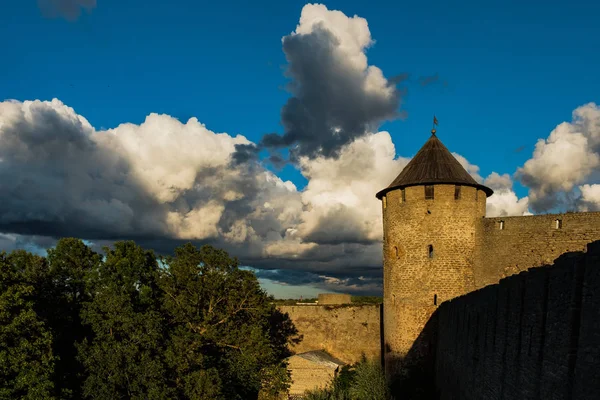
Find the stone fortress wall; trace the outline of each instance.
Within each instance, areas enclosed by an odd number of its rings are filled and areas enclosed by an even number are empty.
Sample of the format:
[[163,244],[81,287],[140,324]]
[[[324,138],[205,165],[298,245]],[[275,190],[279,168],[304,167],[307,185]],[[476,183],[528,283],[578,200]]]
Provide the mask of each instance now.
[[369,359],[381,359],[381,305],[359,305],[345,304],[343,305],[307,305],[279,306],[278,309],[283,313],[287,313],[303,338],[301,342],[291,349],[296,353],[302,353],[315,350],[324,350],[332,356],[346,363],[353,363],[359,361],[363,353]]
[[[435,375],[437,394],[441,400],[460,399],[568,399],[572,400],[597,399],[600,392],[600,380],[596,377],[600,365],[600,240],[587,246],[587,253],[567,253],[558,258],[553,265],[536,268],[503,279],[497,284],[491,285],[442,304],[431,319],[436,331]],[[521,228],[546,227],[545,222],[553,222],[550,216],[531,219],[522,218],[516,221],[527,221]],[[572,222],[575,230],[577,220],[583,223],[585,215],[581,215],[565,218],[564,223]],[[516,247],[515,252],[522,251],[525,247]],[[508,233],[510,220],[505,218]],[[488,261],[495,263],[493,255]],[[576,239],[572,245],[579,245]]]
[[[483,314],[466,317],[460,310],[437,325],[439,305],[481,289],[492,296],[496,286],[501,287],[518,279],[521,275],[494,286],[502,279],[551,262],[565,252],[584,251],[587,244],[600,239],[600,212],[493,218],[485,218],[486,201],[493,191],[475,180],[439,140],[434,129],[430,138],[393,181],[375,195],[382,201],[384,273],[384,346],[386,375],[398,393],[407,388],[433,388],[432,384],[418,385],[419,381],[437,374],[431,361],[441,345],[447,349],[455,342],[437,338],[450,336],[457,340],[458,331],[448,331],[448,326],[463,330],[463,347],[456,349],[456,359],[440,357],[437,371],[445,385],[457,384],[459,389],[447,391],[457,396],[445,398],[527,398],[507,394],[517,386],[507,369],[502,369],[500,380],[508,382],[499,392],[489,391],[487,397],[471,397],[461,388],[477,386],[464,372],[483,368],[468,356],[474,335],[478,336]],[[485,315],[494,326],[486,326],[486,335],[500,335],[497,340],[522,340],[527,333],[520,332],[518,338],[510,336],[501,314]],[[565,313],[565,309],[557,302],[545,303],[544,319],[556,313]],[[556,284],[545,289],[544,296],[564,299],[566,295]],[[548,343],[548,352],[555,348],[559,354],[564,348],[564,343],[558,340]],[[502,351],[501,363],[506,362],[514,351],[508,344]],[[476,306],[479,298],[469,297],[464,307]],[[559,383],[569,385],[569,381],[558,379]],[[577,291],[581,287],[576,285],[568,289]],[[505,306],[496,301],[498,311]],[[572,357],[568,368],[573,368]],[[517,311],[510,309],[506,315]],[[574,322],[573,330],[579,329]]]
[[[562,260],[556,269],[564,272],[565,286],[561,286],[549,272],[545,277],[535,267],[549,264],[561,254],[586,250],[587,244],[600,239],[600,212],[572,213],[514,217],[485,218],[486,202],[492,190],[476,182],[437,138],[434,129],[430,138],[393,182],[375,195],[382,201],[383,223],[384,293],[382,306],[347,305],[348,296],[329,294],[320,296],[318,305],[281,306],[281,310],[288,313],[304,339],[294,350],[298,353],[321,349],[347,364],[358,361],[363,353],[369,358],[380,358],[384,354],[386,375],[391,382],[398,381],[396,388],[417,387],[414,382],[428,376],[437,376],[440,385],[457,396],[445,398],[470,398],[463,389],[486,390],[489,398],[544,398],[552,392],[543,382],[543,374],[536,363],[538,383],[524,383],[505,367],[498,369],[503,363],[526,370],[531,367],[521,364],[539,343],[530,338],[527,356],[519,352],[524,339],[538,328],[512,325],[519,318],[544,319],[543,347],[548,354],[544,363],[554,363],[558,369],[565,367],[551,353],[564,355],[565,343],[554,330],[564,333],[573,341],[578,327],[573,309],[580,303],[583,284],[578,274],[582,269],[574,265],[570,272]],[[501,390],[476,388],[476,379],[485,378],[479,358],[492,356],[490,367],[501,375],[488,378],[490,387],[500,385]],[[474,339],[484,343],[481,335],[492,339],[493,351],[486,347],[472,359],[466,358]],[[526,385],[546,388],[542,397],[521,393],[524,397],[504,396]],[[572,385],[574,363],[572,342],[569,346],[567,380],[556,378],[560,385]],[[570,316],[569,325],[547,325],[558,314]],[[530,290],[536,289],[543,302],[529,305]],[[450,352],[440,356],[436,368],[431,361],[440,348]],[[516,341],[501,348],[501,356],[490,355],[502,342]],[[462,313],[470,307],[484,308],[479,314]],[[457,311],[439,311],[449,307],[447,302],[464,308]],[[522,288],[509,295],[504,292],[512,284]],[[524,290],[527,279],[533,279],[530,289]],[[465,344],[448,351],[454,342]],[[568,308],[555,299],[567,299]],[[554,393],[560,393],[559,384],[554,384]],[[517,359],[513,365],[510,356]]]
[[322,293],[318,295],[318,304],[321,305],[347,304],[351,303],[351,294],[327,293]]
[[500,279],[536,266],[547,265],[564,252],[584,251],[587,244],[595,240],[600,240],[600,212],[584,212],[579,213],[552,214],[529,216],[484,218],[479,228],[480,238],[477,248],[475,275],[476,287],[480,288],[490,284],[497,283]]
[[[472,290],[494,284],[507,277],[537,266],[548,265],[557,257],[566,252],[586,250],[586,245],[594,240],[600,240],[600,212],[588,212],[514,217],[478,218],[478,227],[473,235],[477,240],[474,244]],[[380,359],[384,346],[382,339],[385,328],[399,332],[412,329],[415,340],[432,314],[450,295],[442,290],[433,293],[425,280],[424,284],[413,287],[412,293],[422,292],[423,304],[419,308],[401,307],[401,299],[396,296],[396,311],[405,317],[396,321],[396,313],[389,314],[387,321],[388,326],[384,327],[383,305],[353,305],[348,294],[320,294],[318,305],[278,306],[282,312],[287,313],[304,339],[292,349],[296,354],[320,349],[347,363],[357,362],[363,353],[370,359]],[[412,211],[424,230],[430,221],[456,227],[457,210],[443,214],[449,217],[443,221],[426,219],[433,214],[426,214],[427,209],[435,211],[442,207],[451,207],[440,199],[442,191],[436,188],[437,209],[423,202],[418,209]],[[422,241],[411,246],[407,240],[397,255],[392,242],[384,241],[384,249],[391,257],[390,267],[395,268],[394,260],[406,256],[405,251],[420,252],[423,264],[427,263],[427,249]],[[443,242],[435,242],[435,253],[451,251],[466,259],[466,249],[446,249]],[[457,272],[453,269],[445,275],[440,271],[436,271],[441,288],[454,283],[452,279],[445,283],[443,277]],[[394,293],[397,281],[389,276],[389,268],[385,282],[387,291]],[[475,197],[475,188],[463,188],[463,196]],[[423,187],[415,187],[420,191],[408,194],[413,196],[422,195]],[[454,235],[464,235],[465,231],[459,229]],[[394,201],[394,192],[387,195]],[[414,348],[414,341],[406,346]],[[392,217],[394,211],[386,210]],[[402,229],[402,225],[396,224],[397,229]],[[560,219],[560,226],[555,221]],[[502,230],[499,222],[503,222]],[[434,297],[438,296],[434,305]]]

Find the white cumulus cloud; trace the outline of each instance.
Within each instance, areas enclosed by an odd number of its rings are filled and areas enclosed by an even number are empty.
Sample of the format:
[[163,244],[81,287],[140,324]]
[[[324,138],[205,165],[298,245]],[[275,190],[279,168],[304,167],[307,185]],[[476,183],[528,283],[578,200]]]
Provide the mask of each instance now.
[[534,211],[547,211],[556,207],[572,207],[579,196],[574,191],[578,186],[599,178],[600,164],[600,107],[593,103],[589,103],[574,110],[571,122],[564,122],[558,125],[550,134],[547,139],[540,139],[536,144],[533,157],[517,170],[516,176],[523,184],[529,188],[529,197],[531,205]]

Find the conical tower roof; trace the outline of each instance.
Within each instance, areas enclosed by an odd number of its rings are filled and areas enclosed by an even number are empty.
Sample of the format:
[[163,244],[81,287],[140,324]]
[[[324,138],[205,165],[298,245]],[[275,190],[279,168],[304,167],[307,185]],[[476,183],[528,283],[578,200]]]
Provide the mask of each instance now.
[[390,185],[376,194],[376,198],[380,199],[389,191],[410,186],[438,184],[451,184],[475,187],[485,192],[488,197],[493,194],[493,190],[476,182],[457,160],[436,136],[433,130],[432,135],[424,145]]

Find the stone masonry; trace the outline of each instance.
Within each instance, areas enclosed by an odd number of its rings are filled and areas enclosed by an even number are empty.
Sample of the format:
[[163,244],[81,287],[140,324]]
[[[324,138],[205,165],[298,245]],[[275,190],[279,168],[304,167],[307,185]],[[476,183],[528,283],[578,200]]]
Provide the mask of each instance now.
[[433,133],[432,136],[391,185],[376,194],[382,202],[383,221],[384,285],[383,321],[386,376],[394,381],[394,376],[405,376],[412,364],[417,364],[432,352],[433,337],[428,339],[424,328],[434,312],[441,303],[497,282],[503,278],[550,262],[567,251],[584,251],[588,243],[600,239],[600,212],[493,218],[485,218],[486,198],[494,192],[490,189],[474,181]]
[[294,306],[278,306],[279,310],[283,313],[287,313],[303,338],[300,343],[291,348],[296,354],[316,350],[322,350],[346,363],[354,363],[360,360],[363,354],[369,359],[380,360],[381,350],[381,305],[296,305]]

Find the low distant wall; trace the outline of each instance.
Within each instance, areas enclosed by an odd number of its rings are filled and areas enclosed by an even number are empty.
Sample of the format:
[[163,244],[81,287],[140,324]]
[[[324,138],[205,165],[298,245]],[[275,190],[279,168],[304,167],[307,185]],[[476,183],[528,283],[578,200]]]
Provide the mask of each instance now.
[[435,363],[435,384],[440,399],[527,399],[572,400],[597,399],[600,392],[600,380],[597,376],[600,366],[600,241],[588,245],[587,253],[568,253],[558,258],[552,266],[534,268],[502,280],[497,283],[442,304],[436,312],[437,340]]
[[346,304],[351,303],[351,295],[347,294],[328,293],[318,294],[318,304],[321,305]]
[[324,350],[333,356],[346,363],[353,363],[359,361],[363,352],[368,359],[381,359],[381,305],[298,305],[294,306],[279,306],[280,311],[288,314],[304,340],[292,348],[294,352],[301,353],[313,350]]

